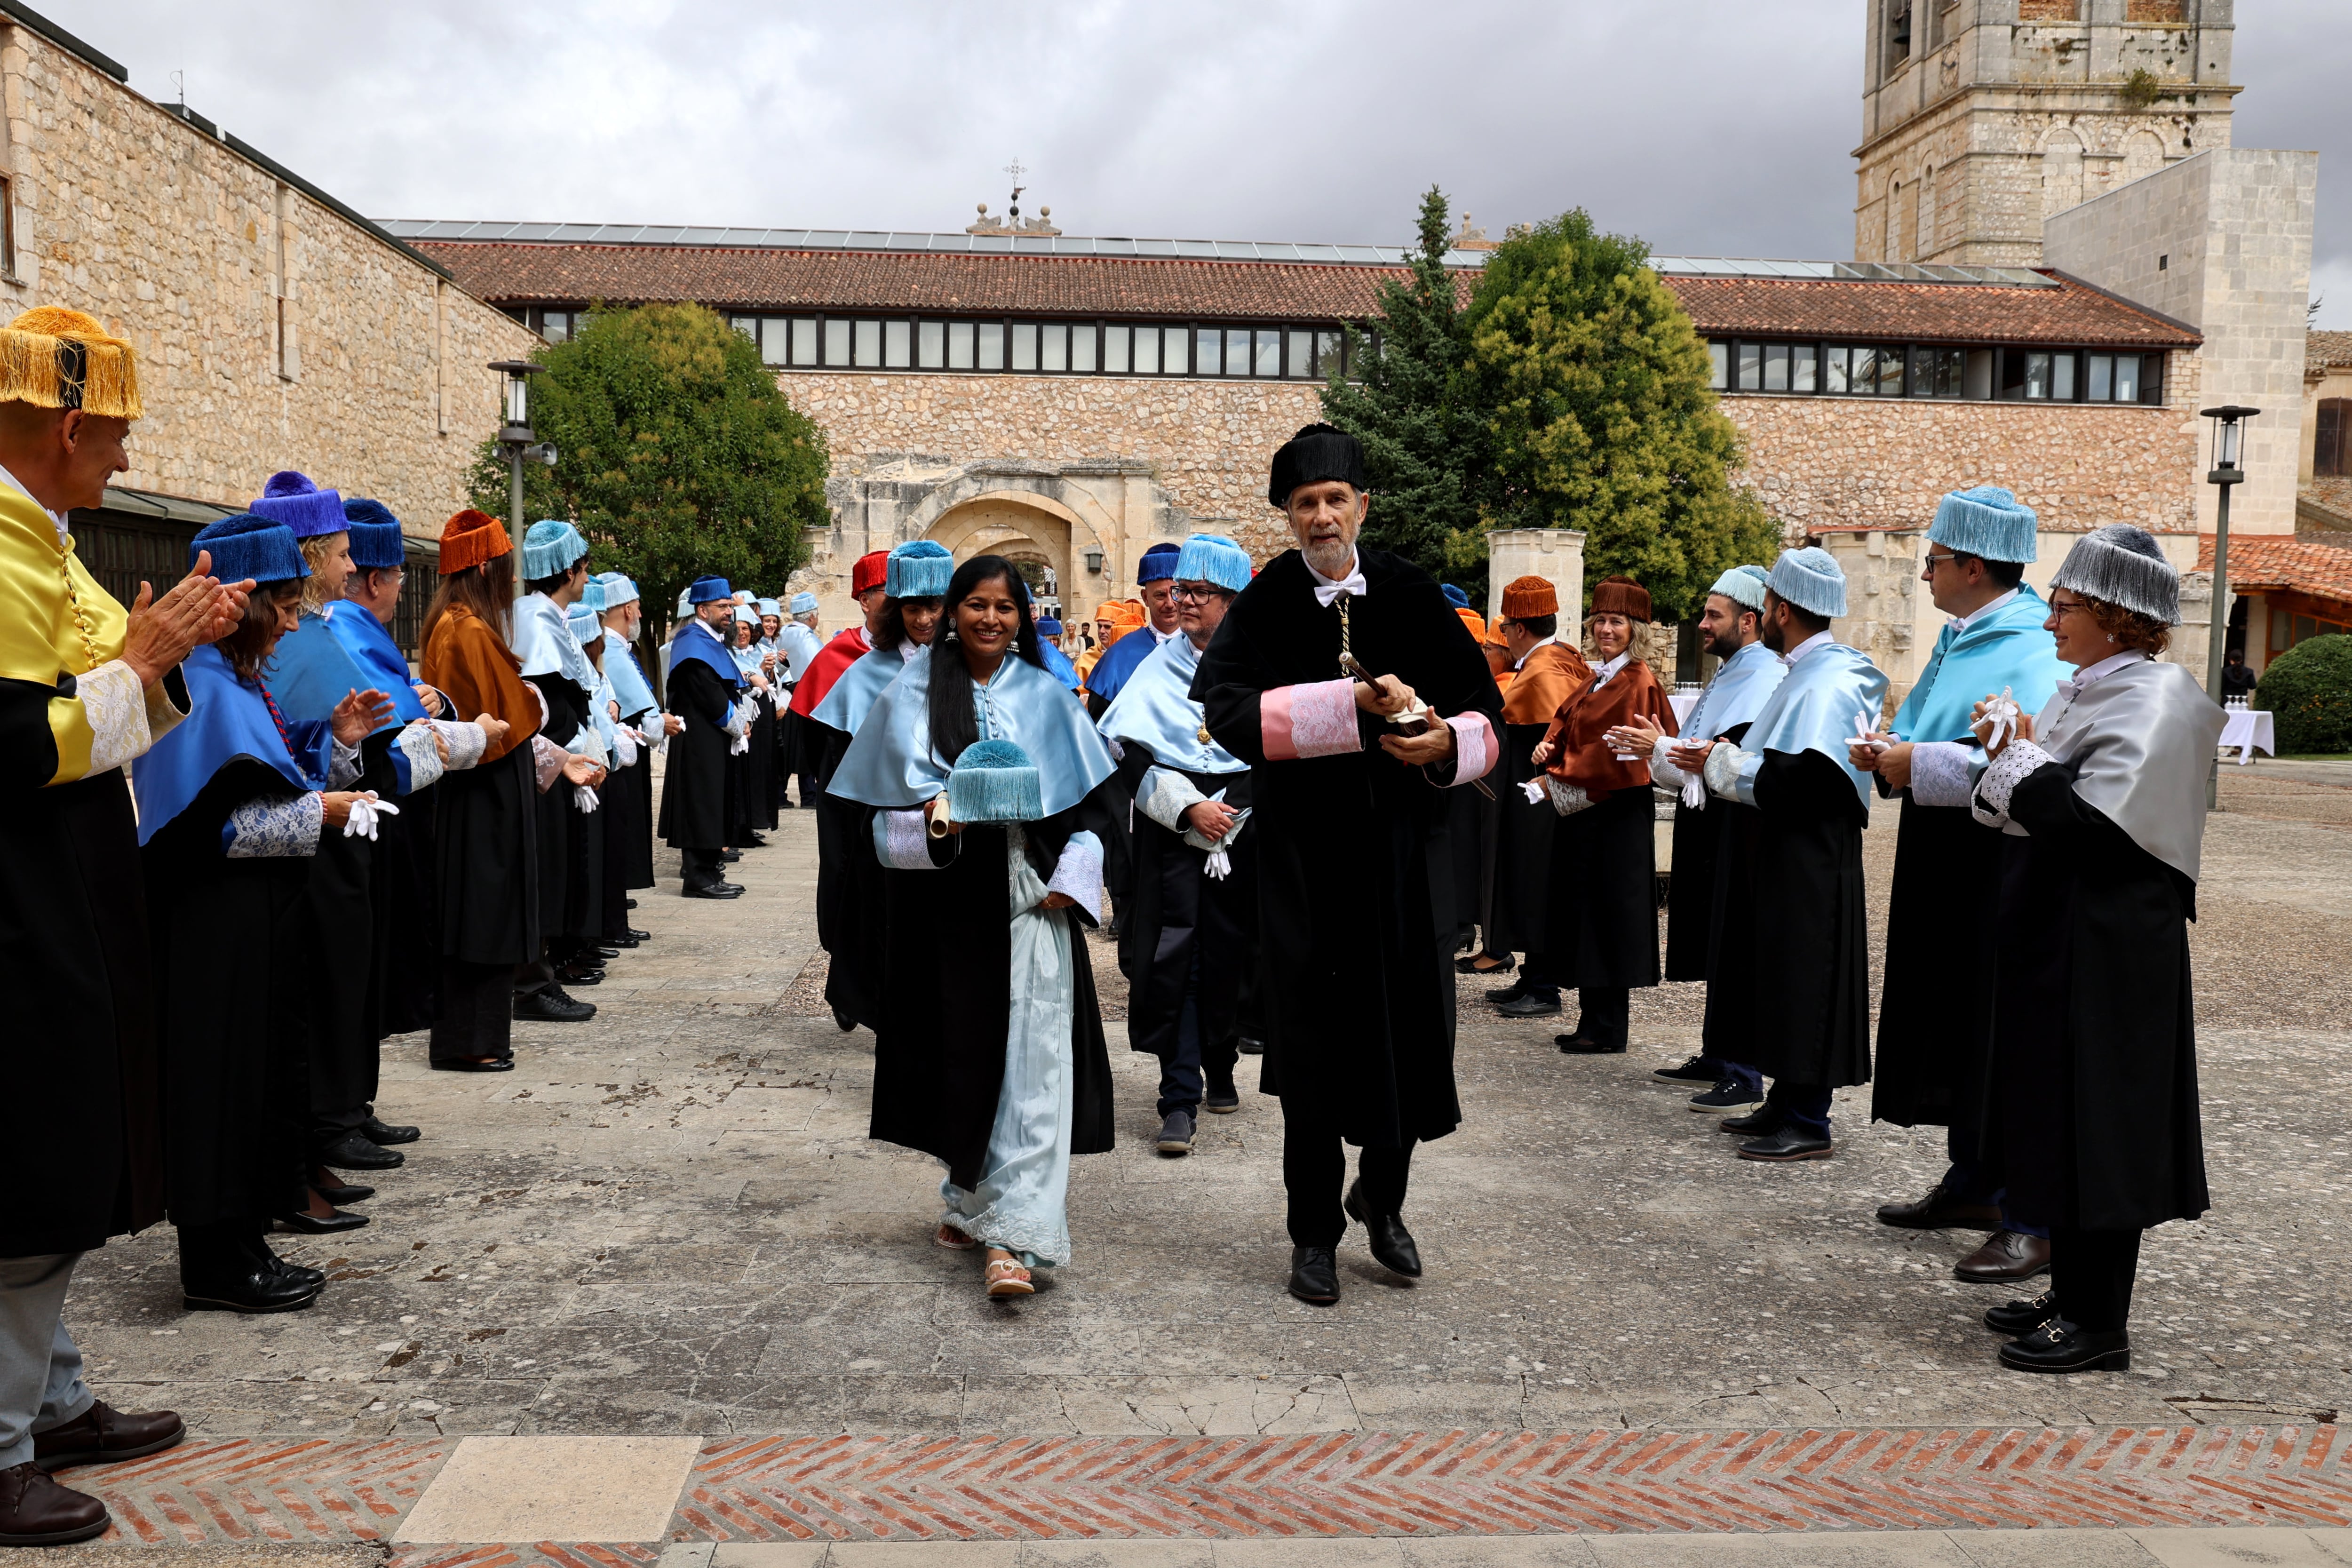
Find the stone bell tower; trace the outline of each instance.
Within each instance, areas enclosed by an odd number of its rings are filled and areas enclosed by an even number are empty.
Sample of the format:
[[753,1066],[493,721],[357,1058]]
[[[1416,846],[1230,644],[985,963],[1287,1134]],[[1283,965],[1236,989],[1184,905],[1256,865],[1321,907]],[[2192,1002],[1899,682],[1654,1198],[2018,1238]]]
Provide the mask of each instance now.
[[1867,0],[1863,139],[1857,150],[1856,260],[2027,267],[2041,262],[2042,219],[2199,152],[2231,145],[2232,0]]

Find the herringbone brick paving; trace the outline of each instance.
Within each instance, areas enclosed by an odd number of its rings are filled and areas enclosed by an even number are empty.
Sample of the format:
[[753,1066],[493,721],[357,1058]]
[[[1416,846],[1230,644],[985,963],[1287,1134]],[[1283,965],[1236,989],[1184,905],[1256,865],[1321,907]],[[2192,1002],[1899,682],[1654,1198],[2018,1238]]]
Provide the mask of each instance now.
[[[932,1541],[1636,1532],[2352,1525],[2352,1476],[2340,1427],[2329,1426],[1528,1433],[1325,1434],[1293,1437],[786,1437],[717,1439],[704,1446],[670,1523],[670,1541]],[[109,1540],[146,1543],[385,1542],[456,1443],[236,1440],[191,1444],[156,1458],[71,1478],[106,1500],[119,1522]],[[397,1568],[636,1568],[651,1557],[650,1544],[541,1544],[402,1549]]]

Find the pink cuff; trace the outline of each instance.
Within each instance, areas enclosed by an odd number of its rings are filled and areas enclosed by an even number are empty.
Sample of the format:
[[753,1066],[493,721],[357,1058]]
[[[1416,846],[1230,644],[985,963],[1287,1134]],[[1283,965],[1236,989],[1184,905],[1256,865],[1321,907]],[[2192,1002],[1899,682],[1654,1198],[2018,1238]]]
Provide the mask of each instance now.
[[1352,679],[1341,679],[1276,689],[1261,698],[1262,737],[1265,753],[1268,761],[1297,760],[1360,752],[1361,747]]
[[1482,777],[1491,770],[1500,752],[1489,720],[1483,712],[1473,712],[1449,718],[1445,721],[1454,731],[1455,744],[1454,773],[1448,787],[1467,784]]

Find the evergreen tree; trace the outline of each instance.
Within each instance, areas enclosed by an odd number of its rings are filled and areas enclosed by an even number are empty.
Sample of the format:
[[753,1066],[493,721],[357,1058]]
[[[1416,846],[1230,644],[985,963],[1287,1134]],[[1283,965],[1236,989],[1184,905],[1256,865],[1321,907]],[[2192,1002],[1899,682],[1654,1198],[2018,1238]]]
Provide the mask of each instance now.
[[1443,263],[1450,246],[1448,203],[1434,185],[1423,197],[1407,279],[1382,282],[1376,321],[1377,350],[1370,352],[1362,335],[1349,328],[1349,353],[1361,378],[1351,384],[1333,373],[1322,395],[1324,417],[1363,442],[1374,498],[1364,531],[1366,543],[1400,553],[1433,576],[1464,583],[1483,576],[1483,532],[1465,479],[1474,467],[1476,425],[1462,416],[1455,388],[1468,351],[1455,279]]
[[[790,405],[752,342],[700,304],[674,304],[592,312],[578,335],[539,354],[549,374],[533,379],[531,414],[534,432],[559,448],[555,468],[525,465],[525,527],[539,517],[569,517],[590,542],[593,565],[626,574],[639,584],[649,634],[658,640],[681,589],[699,574],[721,574],[739,585],[773,592],[808,558],[803,532],[829,520],[824,489],[830,460],[822,429]],[[496,444],[485,442],[469,479],[474,505],[501,517],[509,506],[508,460]]]
[[1475,410],[1487,457],[1473,488],[1488,528],[1566,527],[1584,532],[1585,581],[1623,573],[1649,589],[1661,621],[1689,616],[1719,572],[1744,562],[1769,562],[1778,548],[1778,531],[1752,491],[1729,482],[1743,460],[1742,441],[1711,390],[1707,350],[1675,296],[1646,266],[1648,250],[1639,240],[1597,233],[1589,215],[1579,209],[1536,226],[1515,230],[1491,256],[1463,321],[1470,343],[1462,396]]

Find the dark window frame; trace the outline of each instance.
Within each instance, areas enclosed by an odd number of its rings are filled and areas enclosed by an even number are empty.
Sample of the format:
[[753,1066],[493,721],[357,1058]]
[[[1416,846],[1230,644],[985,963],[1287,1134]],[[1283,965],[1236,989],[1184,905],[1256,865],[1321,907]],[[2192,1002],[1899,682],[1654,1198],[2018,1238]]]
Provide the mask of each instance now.
[[[1701,337],[1710,354],[1710,386],[1719,396],[1894,397],[1937,402],[2031,402],[2038,405],[2165,406],[2169,352],[2081,345],[1887,341],[1787,334],[1728,334]],[[2092,358],[2100,355],[2139,361],[2137,396],[2126,401],[2092,396]],[[2048,385],[2072,379],[2070,396],[2024,397],[2026,358],[2030,354],[2052,356]],[[1968,390],[1970,364],[1978,353],[1990,355],[1990,395],[1971,395]],[[1790,350],[1787,390],[1769,385],[1769,349]],[[1813,357],[1813,388],[1797,389],[1797,365],[1808,351]],[[1869,354],[1867,385],[1855,384],[1852,366],[1855,353]],[[1901,374],[1891,386],[1880,369],[1891,357],[1902,363]],[[2346,463],[2352,470],[2352,410],[2347,410]],[[1923,366],[1930,382],[1957,385],[1957,391],[1922,390]],[[1832,387],[1832,363],[1843,387]]]

